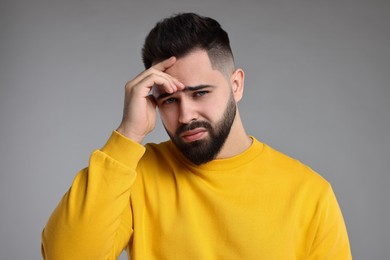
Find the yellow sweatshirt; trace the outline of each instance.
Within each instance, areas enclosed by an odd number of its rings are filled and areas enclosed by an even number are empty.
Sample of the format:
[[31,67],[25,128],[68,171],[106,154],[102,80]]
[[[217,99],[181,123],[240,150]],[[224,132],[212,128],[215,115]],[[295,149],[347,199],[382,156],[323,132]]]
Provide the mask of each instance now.
[[42,234],[42,254],[45,259],[95,259],[116,259],[125,248],[131,259],[167,259],[171,260],[194,259],[200,260],[217,259],[264,259],[268,260],[303,259],[352,259],[348,238],[343,218],[334,194],[329,183],[305,165],[278,152],[253,138],[253,143],[249,149],[233,158],[218,160],[199,166],[191,164],[176,148],[171,142],[143,146],[127,139],[114,131],[105,146],[91,155],[89,167],[78,173],[71,187],[52,214]]

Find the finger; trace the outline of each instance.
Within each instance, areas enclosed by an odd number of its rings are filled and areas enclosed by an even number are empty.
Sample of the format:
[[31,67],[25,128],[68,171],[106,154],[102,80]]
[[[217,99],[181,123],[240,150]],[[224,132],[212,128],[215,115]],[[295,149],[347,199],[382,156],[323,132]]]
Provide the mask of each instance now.
[[156,86],[160,91],[161,92],[173,93],[177,91],[178,90],[177,83],[174,82],[171,77],[166,77],[163,75],[152,74],[142,79],[138,84],[138,86],[145,86],[140,88],[141,91],[143,91],[141,89],[145,89],[144,95],[149,94],[150,90]]
[[132,81],[136,84],[143,78],[152,73],[164,73],[164,71],[171,67],[176,61],[176,57],[172,56],[171,58],[164,60],[154,65],[138,74]]
[[[132,80],[131,81],[131,85],[136,85],[146,77],[147,77],[151,74],[158,73],[156,74],[164,73],[165,75],[164,71],[171,67],[176,61],[176,57],[174,56],[171,57],[160,62],[145,70],[139,74]],[[174,79],[174,81],[179,87],[180,88],[181,87],[181,83],[176,79]],[[171,77],[170,75],[167,76]]]
[[[175,90],[176,92],[176,89],[180,89],[180,90],[184,88],[184,84],[183,84],[176,78],[172,76],[171,75],[161,71],[154,68],[150,68],[142,73],[134,79],[131,81],[131,85],[137,85],[141,82],[145,80],[144,79],[152,77],[160,77],[165,79],[170,82],[172,86]],[[146,87],[150,87],[152,86],[148,86]]]
[[185,86],[175,78],[163,72],[159,72],[161,73],[150,74],[148,78],[149,78],[153,79],[153,83],[152,88],[159,88],[160,90],[164,90],[169,93],[172,93],[182,89]]
[[160,84],[158,80],[160,79],[156,78],[157,79],[152,87],[152,92],[154,93],[158,93],[162,94],[162,93],[166,92],[171,94],[177,91],[183,90],[185,87],[186,86],[177,79],[168,74],[161,72],[161,74],[155,74],[162,77],[160,78],[164,80],[170,84]]
[[164,73],[165,71],[166,70],[171,67],[176,63],[177,59],[175,56],[173,56],[163,61],[152,66],[152,68],[156,69],[157,71],[161,71],[163,74],[168,76],[173,82],[175,87],[175,92],[176,90],[176,88],[180,90],[182,90],[184,88],[184,84],[183,84],[177,79],[168,74]]
[[176,57],[173,56],[160,62],[152,66],[152,68],[154,68],[161,71],[164,71],[171,67],[176,61]]

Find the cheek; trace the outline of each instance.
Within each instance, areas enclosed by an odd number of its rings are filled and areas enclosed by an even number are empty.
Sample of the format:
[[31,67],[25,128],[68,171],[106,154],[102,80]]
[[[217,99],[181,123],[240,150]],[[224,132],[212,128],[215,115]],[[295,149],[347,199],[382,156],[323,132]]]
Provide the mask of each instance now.
[[215,100],[211,102],[208,102],[202,105],[200,111],[201,117],[205,119],[206,121],[211,122],[215,122],[220,116],[220,110],[223,108],[219,105],[219,102],[216,102]]
[[177,127],[177,114],[174,109],[163,109],[159,108],[159,114],[162,122],[165,127],[169,132],[174,133]]
[[220,120],[224,113],[229,102],[230,98],[230,94],[225,93],[221,93],[220,95],[215,96],[206,103],[202,105],[202,110],[204,114],[205,117],[211,122],[216,122]]

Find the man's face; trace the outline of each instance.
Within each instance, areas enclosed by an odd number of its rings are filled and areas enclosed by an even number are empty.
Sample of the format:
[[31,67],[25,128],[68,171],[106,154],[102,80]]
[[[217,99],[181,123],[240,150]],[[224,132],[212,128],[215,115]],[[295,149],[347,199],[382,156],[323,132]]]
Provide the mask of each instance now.
[[197,50],[180,59],[171,67],[164,72],[176,78],[186,86],[184,90],[172,94],[168,94],[155,91],[154,96],[156,99],[162,121],[167,132],[173,142],[177,147],[189,160],[198,165],[211,161],[217,156],[230,132],[231,127],[234,121],[236,113],[236,102],[232,93],[230,80],[218,70],[212,68],[207,52],[203,51]]

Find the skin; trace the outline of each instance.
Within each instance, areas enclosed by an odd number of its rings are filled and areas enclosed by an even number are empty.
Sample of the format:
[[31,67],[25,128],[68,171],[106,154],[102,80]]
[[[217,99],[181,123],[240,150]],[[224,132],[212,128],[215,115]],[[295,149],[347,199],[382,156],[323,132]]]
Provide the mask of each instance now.
[[[179,59],[172,57],[152,66],[127,83],[125,87],[125,94],[124,111],[122,121],[117,131],[128,138],[139,143],[154,129],[156,121],[156,109],[157,105],[163,123],[166,129],[170,134],[174,134],[181,125],[197,121],[204,121],[210,123],[213,127],[221,119],[232,96],[236,104],[242,97],[244,86],[244,72],[240,69],[232,70],[230,76],[222,73],[218,69],[213,69],[206,51],[197,49]],[[236,155],[246,150],[252,142],[245,131],[237,108],[235,118],[228,136],[216,159],[228,158]],[[184,142],[190,142],[209,138],[208,131],[201,127],[179,134]]]

